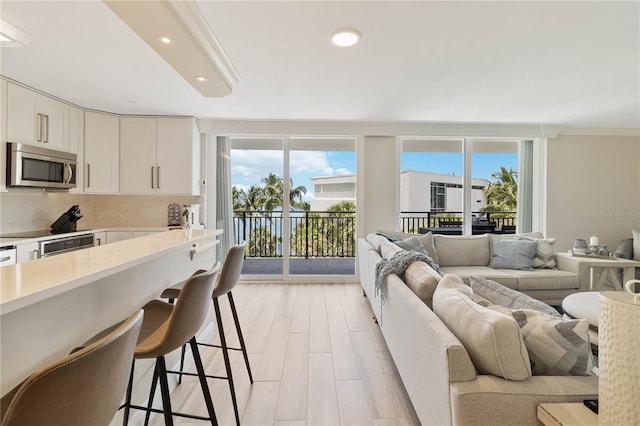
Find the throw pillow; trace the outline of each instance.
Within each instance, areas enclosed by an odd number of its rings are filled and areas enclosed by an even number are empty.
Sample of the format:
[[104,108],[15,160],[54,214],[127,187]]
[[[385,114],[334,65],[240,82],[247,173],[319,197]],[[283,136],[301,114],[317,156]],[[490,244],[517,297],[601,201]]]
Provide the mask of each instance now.
[[420,237],[423,245],[429,254],[432,259],[436,264],[440,264],[438,254],[435,247],[434,242],[434,237],[433,233],[429,231],[427,233]]
[[493,252],[489,264],[490,268],[499,269],[533,270],[532,264],[537,248],[537,242],[521,240],[494,239],[493,244]]
[[392,235],[382,232],[381,233],[380,231],[375,234],[385,238],[389,241],[391,242],[395,242],[398,241],[398,238]]
[[476,368],[480,374],[490,374],[510,380],[524,380],[531,376],[531,369],[528,354],[521,335],[520,328],[513,317],[481,306],[472,300],[470,290],[458,276],[447,274],[440,280],[433,297],[433,310],[449,329],[463,344]]
[[384,242],[388,242],[388,240],[382,236],[373,233],[369,233],[366,238],[369,243],[373,246],[376,251],[380,252],[381,244]]
[[532,375],[547,375],[551,376],[570,375],[576,376],[587,375],[593,375],[592,370],[594,365],[588,336],[589,322],[585,319],[564,320],[560,317],[550,316],[535,310],[526,309],[515,310],[495,305],[488,308],[495,311],[511,315],[519,325],[531,364]]
[[437,286],[441,276],[424,262],[420,261],[416,261],[407,268],[404,275],[406,285],[426,304],[431,308],[432,308],[433,295]]
[[614,251],[613,256],[618,258],[629,259],[633,259],[633,239],[622,239],[619,244]]
[[489,239],[488,234],[473,236],[451,236],[438,234],[433,237],[435,247],[437,251],[440,266],[487,266],[490,260]]
[[395,244],[387,241],[384,242],[380,244],[380,253],[382,258],[388,260],[392,258],[397,252],[402,250],[404,250]]
[[640,231],[632,230],[633,238],[633,259],[636,261],[640,261]]
[[556,241],[555,237],[546,239],[540,238],[534,238],[526,236],[518,237],[519,240],[535,241],[537,244],[536,252],[532,261],[533,268],[537,268],[556,269],[556,260],[553,245]]
[[414,250],[426,255],[430,255],[429,254],[422,243],[419,237],[415,236],[402,240],[396,241],[393,243],[405,250]]
[[493,304],[515,309],[533,309],[552,316],[560,317],[559,312],[552,307],[542,302],[527,295],[502,285],[500,283],[477,276],[470,276],[469,279],[472,290],[474,294],[482,297]]

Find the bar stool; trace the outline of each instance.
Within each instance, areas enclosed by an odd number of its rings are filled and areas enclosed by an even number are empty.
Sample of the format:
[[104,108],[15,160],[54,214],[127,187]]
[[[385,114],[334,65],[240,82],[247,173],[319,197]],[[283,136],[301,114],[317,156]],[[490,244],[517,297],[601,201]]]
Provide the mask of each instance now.
[[[164,413],[165,425],[173,425],[173,415],[202,420],[209,420],[214,426],[218,423],[195,338],[195,334],[204,324],[209,309],[208,298],[213,290],[220,267],[218,262],[212,269],[192,275],[183,285],[181,296],[175,305],[157,300],[149,301],[144,307],[145,317],[135,351],[126,397],[123,424],[127,424],[131,408],[146,410],[145,425],[151,412]],[[204,417],[172,411],[168,383],[165,356],[188,342],[190,344],[209,417]],[[144,407],[131,404],[135,359],[150,359],[155,358],[156,362],[148,406]],[[158,380],[159,380],[163,407],[162,411],[151,407]]]
[[117,410],[126,389],[128,373],[134,356],[134,350],[143,320],[143,311],[139,310],[105,336],[94,343],[78,350],[32,375],[21,384],[2,398],[2,426],[27,425],[73,426],[109,424]]
[[[237,425],[240,425],[240,421],[231,366],[228,353],[229,350],[242,351],[250,382],[253,384],[253,380],[245,344],[240,324],[232,294],[232,290],[238,283],[243,265],[245,249],[245,243],[241,243],[230,248],[225,259],[220,275],[212,295],[217,324],[220,337],[220,345],[197,342],[198,345],[218,348],[222,348],[227,377],[208,375],[205,377],[228,380]],[[226,340],[218,298],[227,294],[240,345],[240,348],[228,347]],[[178,285],[167,289],[161,294],[161,298],[167,298],[171,304],[175,298],[179,300],[183,293],[183,284]],[[183,374],[193,376],[193,373],[184,372],[184,361],[185,349],[183,345],[180,367],[180,371],[172,372],[180,375],[179,384]]]

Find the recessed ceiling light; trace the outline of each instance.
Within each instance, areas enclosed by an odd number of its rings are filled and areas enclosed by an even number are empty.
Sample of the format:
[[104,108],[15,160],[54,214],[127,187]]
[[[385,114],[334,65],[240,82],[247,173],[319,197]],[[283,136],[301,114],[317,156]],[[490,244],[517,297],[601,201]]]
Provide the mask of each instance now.
[[359,33],[353,30],[341,30],[332,34],[331,39],[332,43],[337,46],[342,47],[347,47],[355,45],[359,41],[360,37]]
[[173,41],[170,37],[166,36],[159,36],[158,39],[164,44],[169,44],[173,43]]
[[196,76],[195,78],[197,81],[204,82],[208,80],[207,77],[201,76]]

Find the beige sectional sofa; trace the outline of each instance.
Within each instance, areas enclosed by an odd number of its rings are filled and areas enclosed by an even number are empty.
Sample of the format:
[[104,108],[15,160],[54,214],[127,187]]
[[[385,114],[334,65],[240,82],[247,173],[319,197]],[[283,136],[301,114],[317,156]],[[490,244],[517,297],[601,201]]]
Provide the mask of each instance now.
[[[442,276],[422,262],[416,262],[407,269],[404,282],[397,274],[388,275],[386,282],[386,297],[384,301],[374,287],[376,265],[382,258],[382,252],[391,249],[375,237],[358,239],[359,268],[362,287],[372,307],[392,356],[422,425],[537,425],[536,406],[544,402],[576,402],[597,397],[598,385],[597,376],[528,376],[522,380],[510,380],[483,371],[475,365],[467,349],[439,316],[432,309],[432,296]],[[483,272],[488,276],[493,273],[487,265],[459,266],[449,264],[441,270],[472,273]],[[563,283],[551,288],[548,299],[555,300],[554,293],[562,294],[567,290],[577,291],[579,285],[577,269],[573,274],[573,289],[562,289]],[[512,288],[519,286],[518,280],[523,279],[523,287],[531,287],[526,276],[515,274],[509,277]],[[560,269],[563,274],[555,275],[558,271],[548,270],[560,283],[573,272]],[[449,317],[466,316],[466,312],[450,312]],[[542,294],[544,279],[541,280],[538,294]],[[459,308],[439,307],[446,310]]]
[[[589,283],[589,269],[585,263],[581,263],[579,258],[563,257],[555,257],[555,269],[541,268],[535,268],[531,270],[495,269],[489,266],[491,258],[492,243],[495,238],[504,239],[527,238],[542,239],[542,233],[534,233],[515,235],[486,234],[473,236],[426,235],[410,234],[388,231],[380,231],[385,235],[401,239],[405,239],[412,236],[420,238],[426,245],[432,244],[436,254],[431,256],[439,265],[441,274],[451,273],[460,276],[467,284],[471,275],[479,276],[496,281],[508,287],[531,296],[548,304],[558,306],[567,295],[580,291],[587,291]],[[372,248],[378,251],[385,238],[379,235],[372,234],[368,238],[371,247],[364,246],[367,250]]]

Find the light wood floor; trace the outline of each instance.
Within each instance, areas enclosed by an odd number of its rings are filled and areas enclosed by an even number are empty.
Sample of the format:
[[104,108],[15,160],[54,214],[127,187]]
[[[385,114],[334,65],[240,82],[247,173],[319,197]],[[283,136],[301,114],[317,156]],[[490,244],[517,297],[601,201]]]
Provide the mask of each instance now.
[[[233,292],[249,354],[254,381],[251,386],[240,352],[231,351],[231,359],[242,425],[411,425],[419,423],[379,329],[372,319],[371,309],[358,284],[244,284],[237,287]],[[186,378],[172,393],[173,410],[207,415],[197,378]],[[219,423],[225,425],[235,425],[227,381],[211,379],[209,382]],[[224,364],[220,349],[202,348],[201,352],[207,373],[224,375]],[[220,301],[229,345],[239,347],[226,297]],[[208,424],[176,417],[175,424]],[[163,425],[162,415],[152,416],[152,425]]]

